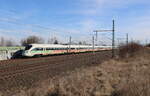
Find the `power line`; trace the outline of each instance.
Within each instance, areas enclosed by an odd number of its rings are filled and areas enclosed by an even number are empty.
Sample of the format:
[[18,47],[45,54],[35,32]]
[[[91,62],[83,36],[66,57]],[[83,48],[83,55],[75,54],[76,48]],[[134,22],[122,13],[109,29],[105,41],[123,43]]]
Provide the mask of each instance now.
[[[112,20],[112,30],[94,30],[94,32],[96,32],[96,36],[98,32],[112,32],[112,59],[115,56],[115,21],[114,20]],[[97,37],[97,36],[96,37]]]
[[8,19],[0,19],[0,21],[3,21],[9,23],[23,26],[32,27],[41,28],[42,29],[49,30],[57,32],[60,30],[58,30],[47,27],[37,24],[27,24],[21,23],[14,21],[12,21]]

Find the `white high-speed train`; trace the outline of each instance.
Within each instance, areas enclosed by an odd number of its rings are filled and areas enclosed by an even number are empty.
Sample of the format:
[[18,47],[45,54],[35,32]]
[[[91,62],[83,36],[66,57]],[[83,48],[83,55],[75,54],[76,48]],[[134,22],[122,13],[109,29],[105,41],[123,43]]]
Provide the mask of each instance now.
[[22,53],[22,56],[29,57],[37,56],[41,56],[53,54],[57,54],[70,53],[84,52],[91,51],[107,50],[111,50],[112,47],[110,46],[95,46],[93,50],[93,46],[89,45],[68,45],[52,44],[28,44],[30,45],[26,45],[25,48]]

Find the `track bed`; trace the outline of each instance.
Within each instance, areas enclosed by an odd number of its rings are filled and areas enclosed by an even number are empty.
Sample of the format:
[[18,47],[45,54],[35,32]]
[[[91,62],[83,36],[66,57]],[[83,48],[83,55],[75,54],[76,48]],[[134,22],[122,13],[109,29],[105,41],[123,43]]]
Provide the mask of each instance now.
[[11,60],[1,61],[0,64],[0,90],[5,90],[13,88],[16,88],[21,86],[29,88],[29,87],[33,87],[35,83],[41,80],[44,80],[48,78],[52,78],[53,76],[60,75],[64,75],[68,72],[76,69],[76,68],[92,66],[99,64],[104,61],[110,59],[111,55],[111,52],[109,51],[102,51],[100,52],[90,53],[86,53],[74,54],[57,56],[45,57],[37,58],[21,59]]

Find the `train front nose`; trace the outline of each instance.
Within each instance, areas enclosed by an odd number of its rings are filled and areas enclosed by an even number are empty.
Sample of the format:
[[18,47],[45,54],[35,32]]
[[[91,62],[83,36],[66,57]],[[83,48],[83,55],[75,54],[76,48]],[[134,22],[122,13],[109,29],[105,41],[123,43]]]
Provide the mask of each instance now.
[[23,50],[19,50],[17,51],[13,54],[12,59],[17,58],[23,57],[22,56]]
[[28,56],[28,51],[26,50],[22,52],[22,56]]

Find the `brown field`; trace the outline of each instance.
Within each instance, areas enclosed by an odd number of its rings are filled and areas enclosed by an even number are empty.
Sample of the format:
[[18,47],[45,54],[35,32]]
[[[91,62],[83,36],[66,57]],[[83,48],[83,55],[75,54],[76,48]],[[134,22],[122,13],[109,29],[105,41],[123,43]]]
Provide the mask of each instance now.
[[[16,77],[14,78],[17,78],[13,80],[18,80],[19,85],[16,81],[13,82],[16,82],[17,87],[14,87],[10,86],[13,89],[9,90],[1,91],[1,96],[149,96],[150,92],[150,54],[149,50],[143,50],[135,55],[135,56],[124,58],[110,59],[106,59],[108,55],[108,54],[102,57],[101,55],[97,55],[101,60],[99,59],[93,61],[93,57],[92,58],[90,53],[90,55],[84,54],[81,55],[80,60],[82,56],[86,59],[86,56],[91,57],[92,63],[90,66],[89,61],[83,60],[82,61],[83,63],[76,58],[73,62],[77,62],[76,63],[78,67],[75,67],[75,63],[70,64],[72,60],[65,64],[69,65],[68,66],[63,65],[56,68],[52,71],[51,72],[53,72],[53,76],[51,75],[50,77],[44,78],[47,76],[38,75],[39,73],[35,72],[34,75],[32,74],[27,73],[27,75],[22,75],[28,77],[24,77],[25,81],[21,83],[20,81],[19,80],[22,80],[22,78]],[[36,80],[36,84],[29,83],[33,86],[28,87],[27,85],[25,88],[24,84],[32,80],[33,80],[34,83],[34,79]],[[40,74],[45,74],[49,73],[49,71],[43,71],[43,73],[41,71]],[[45,79],[46,80],[37,80],[37,78],[37,77]],[[102,58],[105,62],[101,62]],[[84,64],[89,66],[82,66],[80,65],[85,65]],[[68,58],[72,58],[70,55]],[[70,65],[74,67],[68,67]],[[57,72],[59,68],[59,72],[58,74]],[[31,75],[31,79],[29,79],[30,75]],[[62,72],[61,76],[59,73]],[[10,84],[6,86],[9,87]],[[95,53],[98,54],[102,54],[100,53]]]
[[0,68],[0,91],[2,91],[6,92],[7,90],[12,91],[13,91],[21,87],[24,87],[29,88],[34,87],[36,82],[42,81],[48,78],[51,78],[57,75],[61,75],[62,76],[66,74],[67,72],[75,70],[77,68],[85,67],[83,68],[85,68],[89,66],[94,66],[106,60],[110,59],[111,55],[111,52],[109,51],[102,51],[102,52],[88,53],[75,54],[56,56],[49,57],[37,58],[21,59],[13,60],[1,61]]

